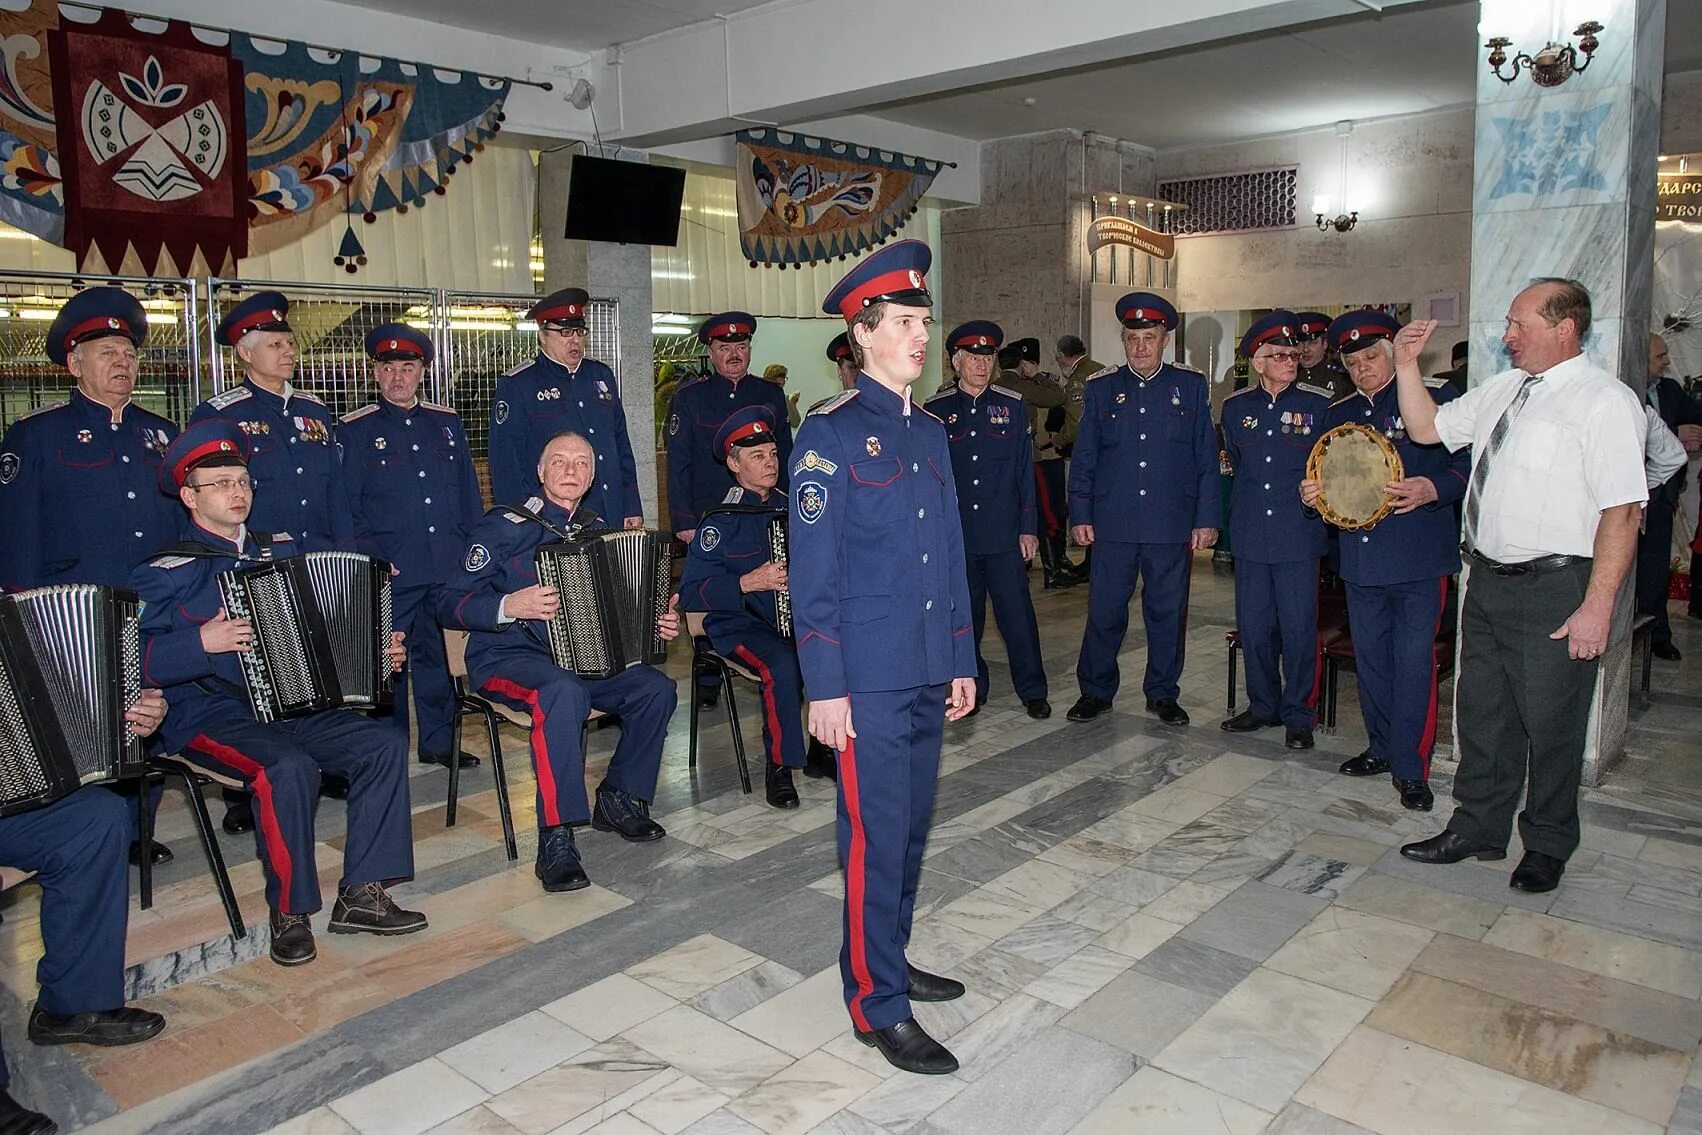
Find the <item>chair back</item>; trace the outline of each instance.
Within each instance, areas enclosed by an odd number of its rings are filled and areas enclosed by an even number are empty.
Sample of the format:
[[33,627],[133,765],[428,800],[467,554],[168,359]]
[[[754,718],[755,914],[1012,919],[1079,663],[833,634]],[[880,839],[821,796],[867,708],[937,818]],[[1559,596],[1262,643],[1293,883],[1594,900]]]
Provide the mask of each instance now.
[[464,679],[467,675],[466,651],[470,636],[469,631],[453,629],[443,629],[448,674],[455,679]]
[[695,640],[700,636],[705,635],[705,623],[706,613],[698,611],[684,611],[685,628],[688,635]]

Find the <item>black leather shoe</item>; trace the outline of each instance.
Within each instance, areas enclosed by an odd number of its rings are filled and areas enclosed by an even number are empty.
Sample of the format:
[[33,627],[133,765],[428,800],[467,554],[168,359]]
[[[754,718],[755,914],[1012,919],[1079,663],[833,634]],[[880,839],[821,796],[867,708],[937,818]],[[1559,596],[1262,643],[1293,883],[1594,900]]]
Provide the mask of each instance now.
[[620,790],[605,785],[597,788],[596,801],[590,824],[596,830],[613,831],[630,842],[647,842],[662,838],[665,834],[665,829],[649,817],[648,803]]
[[[172,862],[174,858],[174,854],[169,847],[157,841],[151,841],[150,862],[156,866],[162,865]],[[132,841],[129,848],[128,857],[129,863],[133,866],[139,866],[141,862],[141,846],[139,841]],[[0,1135],[4,1135],[3,1129],[0,1129]]]
[[1052,713],[1052,708],[1048,699],[1042,698],[1028,700],[1024,703],[1025,709],[1029,717],[1038,720],[1049,719]]
[[765,793],[768,804],[773,807],[781,809],[797,809],[800,804],[799,797],[794,784],[791,767],[769,765],[765,772]]
[[1313,729],[1300,727],[1287,727],[1285,731],[1285,747],[1292,750],[1305,750],[1314,748]]
[[270,917],[272,936],[270,955],[274,962],[282,966],[295,966],[309,963],[316,959],[316,946],[308,915],[302,914],[290,914],[273,910]]
[[699,709],[712,709],[718,704],[721,688],[719,684],[713,685],[701,685],[697,687],[696,698],[696,703]]
[[806,760],[803,770],[805,776],[814,779],[837,780],[837,756],[834,751],[818,741],[812,739],[807,747]]
[[1450,864],[1474,857],[1485,862],[1505,859],[1505,849],[1471,842],[1448,829],[1435,836],[1427,840],[1401,846],[1400,852],[1403,857],[1420,862],[1432,864]]
[[910,984],[908,995],[910,1000],[918,1002],[941,1002],[953,1000],[962,996],[967,990],[962,982],[925,971],[907,963],[907,971]]
[[1558,886],[1566,865],[1565,860],[1539,852],[1527,850],[1521,861],[1510,877],[1509,886],[1518,891],[1535,894],[1552,891]]
[[1248,709],[1220,723],[1220,729],[1225,732],[1238,733],[1245,733],[1279,726],[1282,722],[1259,717],[1252,709]]
[[227,807],[221,825],[226,834],[237,835],[254,831],[255,824],[251,801],[245,800],[238,803],[230,803]]
[[387,936],[417,932],[427,927],[427,917],[422,913],[399,908],[382,885],[374,882],[340,889],[327,929],[333,933],[368,933]]
[[1434,804],[1434,796],[1426,781],[1422,779],[1405,780],[1393,777],[1393,783],[1399,794],[1403,809],[1431,812]]
[[930,1037],[912,1017],[892,1026],[867,1032],[855,1031],[856,1038],[864,1044],[878,1049],[893,1066],[904,1071],[926,1075],[943,1075],[958,1071],[958,1061],[946,1048]]
[[1652,646],[1652,652],[1655,657],[1669,661],[1679,661],[1683,658],[1681,652],[1670,643],[1657,643]]
[[67,1015],[50,1014],[41,1009],[38,1002],[32,1009],[27,1028],[28,1039],[38,1045],[84,1044],[107,1047],[121,1046],[144,1041],[162,1032],[166,1019],[158,1013],[129,1007]]
[[1085,722],[1111,710],[1113,702],[1090,695],[1083,694],[1066,713],[1067,720],[1074,722]]
[[1359,755],[1340,764],[1338,771],[1343,774],[1355,777],[1364,777],[1383,774],[1390,771],[1389,764],[1384,758],[1374,755],[1369,749]]
[[0,1088],[0,1135],[57,1135],[59,1128],[50,1117],[26,1108],[12,1099],[5,1089]]
[[348,779],[341,776],[322,772],[319,793],[319,797],[340,800],[347,800],[350,787]]
[[588,886],[590,881],[581,863],[571,827],[565,824],[543,827],[540,832],[539,846],[535,867],[535,873],[546,892],[554,893],[582,889]]
[[[435,765],[447,768],[449,763],[449,754],[421,754],[417,757],[418,763],[425,765]],[[463,769],[476,768],[481,764],[481,759],[477,756],[461,750],[458,755],[459,767]]]
[[1190,724],[1190,717],[1175,699],[1162,699],[1146,698],[1146,709],[1157,716],[1162,723],[1174,726],[1184,726]]

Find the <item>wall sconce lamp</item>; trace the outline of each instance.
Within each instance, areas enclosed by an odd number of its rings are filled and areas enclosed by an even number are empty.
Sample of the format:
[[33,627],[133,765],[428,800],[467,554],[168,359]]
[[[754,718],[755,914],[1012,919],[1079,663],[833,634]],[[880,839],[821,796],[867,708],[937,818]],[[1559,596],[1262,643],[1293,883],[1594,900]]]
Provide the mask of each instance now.
[[1579,25],[1572,35],[1579,38],[1576,48],[1570,42],[1563,44],[1551,40],[1534,56],[1521,52],[1511,58],[1511,70],[1504,74],[1502,68],[1510,61],[1505,49],[1512,45],[1511,39],[1502,35],[1490,38],[1485,45],[1489,50],[1488,63],[1496,77],[1507,84],[1516,80],[1522,66],[1528,70],[1533,81],[1541,87],[1550,88],[1561,85],[1572,75],[1586,70],[1599,44],[1597,34],[1605,28],[1600,22],[1589,21]]
[[[1326,195],[1314,196],[1313,208],[1317,228],[1321,231],[1349,232],[1356,226],[1358,218],[1357,210],[1340,213],[1332,218],[1326,216],[1330,210],[1331,199]],[[1338,185],[1342,194],[1345,209],[1347,190],[1346,165],[1348,137],[1352,134],[1353,124],[1349,119],[1337,123],[1336,132],[1340,139],[1341,153]]]

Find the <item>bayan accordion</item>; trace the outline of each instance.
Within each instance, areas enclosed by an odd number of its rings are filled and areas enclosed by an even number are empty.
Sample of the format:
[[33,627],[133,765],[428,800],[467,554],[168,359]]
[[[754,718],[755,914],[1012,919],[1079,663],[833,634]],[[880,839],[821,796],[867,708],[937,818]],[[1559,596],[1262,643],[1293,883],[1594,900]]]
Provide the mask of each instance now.
[[0,816],[8,816],[57,800],[84,784],[115,780],[143,772],[144,748],[123,717],[140,695],[139,604],[137,593],[94,585],[56,585],[0,597]]
[[271,561],[219,573],[218,586],[229,618],[249,620],[254,630],[253,646],[238,655],[255,718],[268,723],[338,707],[385,708],[394,702],[394,674],[387,656],[393,629],[391,564],[362,554],[328,550]]
[[[768,539],[771,563],[787,566],[789,562],[787,535],[787,514],[779,513],[768,521]],[[783,589],[775,592],[776,628],[779,634],[787,638],[793,638],[792,614],[789,590]]]
[[581,533],[568,540],[540,545],[534,559],[540,585],[557,590],[560,601],[555,616],[547,622],[550,649],[555,663],[565,670],[587,678],[608,678],[636,664],[659,664],[666,659],[667,645],[659,633],[659,619],[669,610],[672,594],[672,538],[657,531],[635,529]]

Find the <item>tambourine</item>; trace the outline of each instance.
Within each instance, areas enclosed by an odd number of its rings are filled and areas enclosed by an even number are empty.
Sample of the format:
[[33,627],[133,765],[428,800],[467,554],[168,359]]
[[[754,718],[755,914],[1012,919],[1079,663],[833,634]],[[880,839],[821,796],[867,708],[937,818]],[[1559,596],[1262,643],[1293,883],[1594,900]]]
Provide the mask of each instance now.
[[1328,524],[1348,531],[1372,527],[1392,512],[1393,504],[1386,489],[1389,482],[1404,479],[1404,465],[1394,444],[1380,431],[1359,423],[1347,423],[1328,430],[1316,442],[1307,460],[1306,477],[1321,484],[1320,496],[1313,506]]

